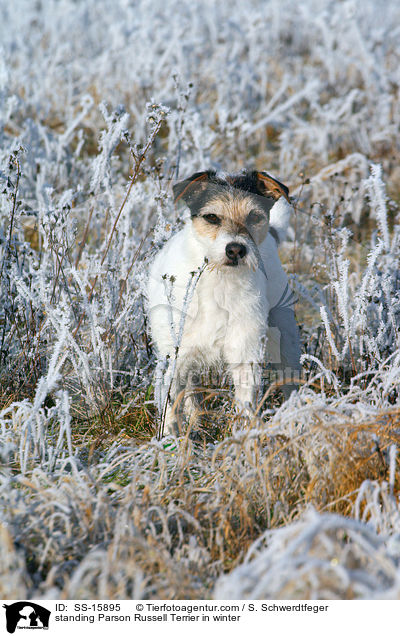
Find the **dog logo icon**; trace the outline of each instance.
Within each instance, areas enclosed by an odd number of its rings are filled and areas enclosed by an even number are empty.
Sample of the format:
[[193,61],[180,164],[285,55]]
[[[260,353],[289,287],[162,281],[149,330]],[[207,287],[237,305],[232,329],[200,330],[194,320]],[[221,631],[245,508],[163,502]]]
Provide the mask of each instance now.
[[9,605],[5,604],[3,606],[6,611],[6,626],[8,633],[13,634],[16,629],[48,629],[49,619],[51,612],[45,608],[35,603],[28,601],[20,601]]

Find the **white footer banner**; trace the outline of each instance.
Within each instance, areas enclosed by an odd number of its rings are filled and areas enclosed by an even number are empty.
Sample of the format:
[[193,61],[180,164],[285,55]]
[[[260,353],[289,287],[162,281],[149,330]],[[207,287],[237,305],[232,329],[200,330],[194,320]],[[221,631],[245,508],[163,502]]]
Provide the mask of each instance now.
[[0,606],[0,634],[30,635],[29,630],[44,630],[49,634],[66,634],[76,636],[86,636],[111,633],[115,636],[129,634],[161,635],[166,629],[173,629],[175,634],[186,634],[189,627],[191,636],[212,629],[213,633],[243,634],[244,629],[261,629],[263,634],[291,629],[292,633],[312,635],[340,634],[337,630],[342,630],[347,634],[352,626],[365,636],[379,633],[398,624],[400,601],[301,601],[267,600],[197,601],[183,600],[179,601],[151,600],[96,601],[88,600],[3,600]]

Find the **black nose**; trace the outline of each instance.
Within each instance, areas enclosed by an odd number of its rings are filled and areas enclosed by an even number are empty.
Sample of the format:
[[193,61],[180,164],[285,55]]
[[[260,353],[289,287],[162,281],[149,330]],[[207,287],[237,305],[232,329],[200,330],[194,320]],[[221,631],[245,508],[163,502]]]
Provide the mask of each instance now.
[[240,243],[232,242],[227,244],[225,249],[226,255],[232,262],[237,262],[238,258],[242,258],[246,255],[247,251],[246,246]]

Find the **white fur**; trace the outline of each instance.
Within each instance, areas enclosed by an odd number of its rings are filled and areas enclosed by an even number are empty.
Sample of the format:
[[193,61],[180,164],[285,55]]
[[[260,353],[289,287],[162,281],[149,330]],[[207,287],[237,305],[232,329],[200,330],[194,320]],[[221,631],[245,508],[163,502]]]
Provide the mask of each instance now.
[[280,197],[271,209],[270,212],[270,226],[272,226],[278,234],[279,242],[280,243],[285,240],[289,223],[293,210],[292,206],[290,205],[284,197]]
[[[244,407],[255,404],[261,365],[265,358],[265,343],[267,332],[275,330],[268,328],[269,311],[281,301],[288,287],[288,280],[280,262],[276,241],[269,232],[258,250],[246,236],[235,236],[221,231],[215,240],[200,236],[189,219],[183,228],[166,243],[156,257],[150,269],[148,284],[148,309],[151,332],[159,357],[157,385],[159,389],[157,399],[160,412],[165,415],[165,432],[175,433],[176,418],[170,406],[185,388],[185,411],[190,419],[195,407],[189,396],[190,382],[190,371],[202,371],[226,365],[234,383],[236,402]],[[246,244],[248,253],[239,266],[231,267],[224,265],[226,244],[232,240]],[[272,208],[271,215],[278,224],[278,232],[282,236],[292,207],[281,197]],[[271,350],[279,346],[280,336],[272,333],[269,358],[280,356]]]

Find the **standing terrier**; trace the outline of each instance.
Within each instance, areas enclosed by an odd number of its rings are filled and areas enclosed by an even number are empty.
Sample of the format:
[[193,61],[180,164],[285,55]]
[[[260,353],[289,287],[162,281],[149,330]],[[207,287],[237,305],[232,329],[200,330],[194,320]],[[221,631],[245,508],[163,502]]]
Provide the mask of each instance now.
[[[150,328],[158,355],[156,397],[164,431],[171,434],[179,433],[183,415],[193,424],[198,419],[198,404],[195,377],[213,369],[226,368],[234,384],[236,404],[248,414],[254,409],[261,380],[261,370],[265,359],[286,375],[300,372],[300,340],[293,309],[294,299],[278,255],[278,245],[284,239],[292,210],[287,187],[266,173],[254,171],[224,177],[211,170],[194,174],[173,187],[175,202],[183,200],[190,210],[190,217],[181,230],[166,242],[151,266],[147,290]],[[294,387],[288,383],[284,390],[287,396]]]

